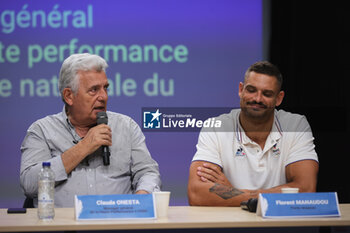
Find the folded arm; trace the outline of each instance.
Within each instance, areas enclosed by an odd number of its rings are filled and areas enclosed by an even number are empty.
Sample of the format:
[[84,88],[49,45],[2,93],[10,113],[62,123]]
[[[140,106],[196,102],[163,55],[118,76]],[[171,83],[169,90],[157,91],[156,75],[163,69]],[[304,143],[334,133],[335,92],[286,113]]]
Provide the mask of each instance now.
[[286,187],[298,187],[300,192],[315,192],[316,188],[318,167],[318,163],[313,160],[304,160],[289,164],[286,168],[286,173],[287,183],[268,189],[249,190],[245,189],[237,189],[229,182],[219,166],[208,162],[196,161],[191,164],[188,187],[189,205],[209,206],[239,206],[242,201],[245,201],[251,198],[257,198],[259,193],[276,193],[281,192],[281,188]]
[[251,198],[257,197],[257,192],[254,190],[241,190],[234,187],[227,179],[219,166],[211,163],[200,161],[193,161],[190,167],[190,170],[188,188],[188,196],[190,205],[202,206],[239,206],[242,201],[247,200]]

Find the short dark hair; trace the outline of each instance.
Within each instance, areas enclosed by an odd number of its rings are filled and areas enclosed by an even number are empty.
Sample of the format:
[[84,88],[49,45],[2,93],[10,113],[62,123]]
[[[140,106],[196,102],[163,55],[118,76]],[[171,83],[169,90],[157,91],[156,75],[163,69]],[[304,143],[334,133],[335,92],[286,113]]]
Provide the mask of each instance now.
[[261,74],[265,74],[271,76],[276,77],[279,87],[280,90],[282,88],[283,78],[281,73],[277,67],[271,63],[267,61],[260,61],[251,65],[246,71],[244,79],[246,80],[250,72],[255,72]]

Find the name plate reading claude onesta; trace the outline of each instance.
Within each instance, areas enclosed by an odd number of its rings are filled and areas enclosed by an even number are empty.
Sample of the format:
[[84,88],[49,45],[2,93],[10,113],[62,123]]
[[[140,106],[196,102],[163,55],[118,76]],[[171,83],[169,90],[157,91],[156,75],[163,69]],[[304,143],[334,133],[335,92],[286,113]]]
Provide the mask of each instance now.
[[257,211],[257,215],[267,218],[284,218],[307,217],[339,217],[340,213],[337,195],[337,193],[324,193],[271,193],[259,194],[259,197]]
[[156,218],[155,205],[152,194],[144,194],[140,195],[134,194],[118,194],[114,195],[75,195],[75,214],[76,220],[95,220],[118,219],[152,219]]

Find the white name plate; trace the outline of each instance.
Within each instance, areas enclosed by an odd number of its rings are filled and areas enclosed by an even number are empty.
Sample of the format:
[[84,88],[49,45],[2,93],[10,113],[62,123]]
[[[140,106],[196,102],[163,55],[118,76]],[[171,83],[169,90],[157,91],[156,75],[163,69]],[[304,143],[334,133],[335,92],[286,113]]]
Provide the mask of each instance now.
[[257,211],[257,215],[261,216],[265,218],[281,218],[314,217],[339,217],[340,215],[339,205],[337,195],[337,193],[322,193],[271,193],[259,194],[259,197]]
[[152,194],[144,194],[140,195],[134,194],[121,194],[119,195],[81,195],[75,196],[75,216],[76,220],[95,220],[118,219],[154,219],[156,216],[155,209],[155,205]]

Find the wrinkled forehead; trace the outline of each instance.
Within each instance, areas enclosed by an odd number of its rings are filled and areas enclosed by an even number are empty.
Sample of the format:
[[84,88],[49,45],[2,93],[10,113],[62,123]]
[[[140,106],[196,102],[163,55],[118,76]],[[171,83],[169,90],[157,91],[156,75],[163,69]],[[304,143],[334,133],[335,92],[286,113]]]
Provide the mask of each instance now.
[[91,85],[98,85],[96,84],[104,85],[108,84],[108,80],[105,72],[103,71],[90,70],[88,71],[78,71],[77,76],[78,74],[79,82],[82,83],[83,83]]

